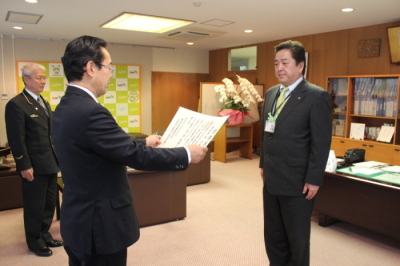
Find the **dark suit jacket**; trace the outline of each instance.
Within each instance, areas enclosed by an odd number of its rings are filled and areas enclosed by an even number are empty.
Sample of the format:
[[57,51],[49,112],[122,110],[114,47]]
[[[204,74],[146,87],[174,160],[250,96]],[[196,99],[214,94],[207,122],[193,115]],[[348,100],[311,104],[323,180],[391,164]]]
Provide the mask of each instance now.
[[139,239],[139,227],[134,209],[127,176],[126,165],[139,170],[185,170],[188,166],[188,156],[185,148],[169,149],[155,149],[145,146],[145,140],[134,140],[123,131],[117,124],[109,111],[98,103],[84,91],[74,86],[68,86],[65,95],[56,109],[54,115],[54,135],[55,145],[65,186],[61,211],[61,233],[66,246],[74,250],[90,254],[92,239],[94,239],[96,251],[105,254],[117,252],[129,246]]
[[273,104],[279,89],[280,85],[277,85],[266,91],[263,115],[262,140],[261,146],[262,150],[260,160],[260,168],[264,168],[264,180],[266,187],[271,194],[282,196],[300,196],[305,183],[321,186],[323,181],[323,175],[329,153],[331,138],[331,100],[328,92],[317,86],[309,83],[304,79],[294,90],[277,118],[274,133],[269,133],[264,131],[265,125],[265,121],[268,117],[268,113],[271,112]]
[[35,175],[40,175],[53,174],[59,171],[52,140],[51,133],[51,121],[52,113],[49,104],[44,101],[49,111],[49,117],[40,105],[29,93],[24,91],[13,98],[6,104],[5,117],[8,141],[15,159],[17,170],[21,171],[33,168]]

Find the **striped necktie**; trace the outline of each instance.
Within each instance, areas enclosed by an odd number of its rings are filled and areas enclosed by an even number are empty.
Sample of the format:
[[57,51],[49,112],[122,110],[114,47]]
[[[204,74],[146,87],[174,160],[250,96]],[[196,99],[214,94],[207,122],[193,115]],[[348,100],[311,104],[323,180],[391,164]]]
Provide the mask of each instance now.
[[276,113],[278,116],[281,111],[286,102],[286,93],[289,89],[288,87],[284,87],[281,92],[280,95],[277,100],[276,107]]
[[41,106],[42,106],[45,111],[47,115],[48,117],[49,115],[49,114],[48,110],[45,105],[43,101],[40,96],[40,94],[37,99],[37,100]]

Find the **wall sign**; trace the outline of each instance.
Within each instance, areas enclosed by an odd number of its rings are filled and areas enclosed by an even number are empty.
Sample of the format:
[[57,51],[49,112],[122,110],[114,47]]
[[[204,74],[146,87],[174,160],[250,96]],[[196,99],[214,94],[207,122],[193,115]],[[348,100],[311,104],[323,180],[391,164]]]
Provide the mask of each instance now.
[[[111,112],[118,124],[126,133],[141,132],[141,67],[138,65],[114,65],[116,68],[111,79],[110,79],[106,94],[98,98],[98,101]],[[65,90],[68,84],[67,80],[64,74],[63,67],[60,62],[34,62],[44,66],[46,69],[47,82],[44,90],[41,94],[50,104],[53,111],[59,103],[61,98],[65,94]],[[32,61],[16,61],[17,75],[18,93],[24,89],[24,84],[22,80],[22,67],[28,63],[32,63]]]

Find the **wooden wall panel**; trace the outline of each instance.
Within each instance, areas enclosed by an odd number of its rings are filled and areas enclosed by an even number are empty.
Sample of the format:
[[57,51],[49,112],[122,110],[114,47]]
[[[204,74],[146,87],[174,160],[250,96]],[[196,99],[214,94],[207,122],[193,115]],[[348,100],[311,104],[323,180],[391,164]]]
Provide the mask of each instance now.
[[[152,133],[162,130],[165,131],[180,106],[197,112],[200,95],[200,90],[199,88],[200,82],[206,82],[209,78],[209,74],[197,73],[187,73],[165,72],[152,72]],[[148,134],[151,132],[144,132]]]
[[343,31],[339,31],[321,34],[317,34],[313,36],[313,48],[309,59],[312,63],[308,71],[313,74],[312,78],[308,78],[309,81],[321,87],[326,88],[326,76],[343,75],[347,75],[347,65],[348,51],[347,47],[348,39],[348,30]]
[[[367,75],[386,74],[390,74],[391,70],[390,58],[389,57],[387,34],[387,27],[393,26],[393,23],[387,23],[372,26],[353,29],[349,29],[348,56],[348,75]],[[379,37],[381,40],[380,57],[364,58],[358,58],[358,44],[359,40],[370,39],[374,39]]]
[[[297,37],[289,38],[282,40],[278,40],[256,44],[258,46],[257,63],[257,69],[256,74],[249,77],[264,85],[265,91],[278,83],[274,73],[274,47],[281,42],[290,39],[302,42],[309,54],[309,63],[307,76],[307,80],[320,86],[325,88],[326,77],[334,75],[366,75],[389,74],[400,74],[400,65],[390,64],[387,36],[387,27],[400,26],[400,21],[398,22],[388,23],[359,28]],[[216,82],[220,82],[224,77],[228,77],[227,65],[229,48],[210,51],[210,81]],[[362,39],[370,39],[373,38],[381,38],[381,49],[379,57],[371,58],[358,58],[358,41]]]
[[209,62],[210,83],[211,82],[220,82],[223,78],[227,77],[228,61],[228,53],[229,49],[218,49],[220,50],[216,50],[210,51]]
[[[400,72],[400,65],[391,64],[391,66],[390,73],[393,74],[399,74]],[[393,25],[389,26],[392,27],[396,27],[400,26],[400,21],[396,22],[394,22]],[[389,49],[388,47],[388,43],[387,45],[387,49]]]
[[[265,43],[260,43],[262,44],[257,44],[257,83],[265,85],[266,84],[267,77],[268,73],[267,74],[268,69],[268,65],[272,59],[273,58],[270,58],[268,54],[268,50],[269,46]],[[267,89],[264,85],[264,94],[266,90]]]

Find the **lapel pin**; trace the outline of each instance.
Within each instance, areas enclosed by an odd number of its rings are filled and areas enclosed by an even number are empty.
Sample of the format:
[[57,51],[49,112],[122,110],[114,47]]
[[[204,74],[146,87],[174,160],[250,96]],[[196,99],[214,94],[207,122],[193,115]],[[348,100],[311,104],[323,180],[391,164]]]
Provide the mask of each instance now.
[[302,99],[300,98],[302,97],[298,97],[298,100]]

